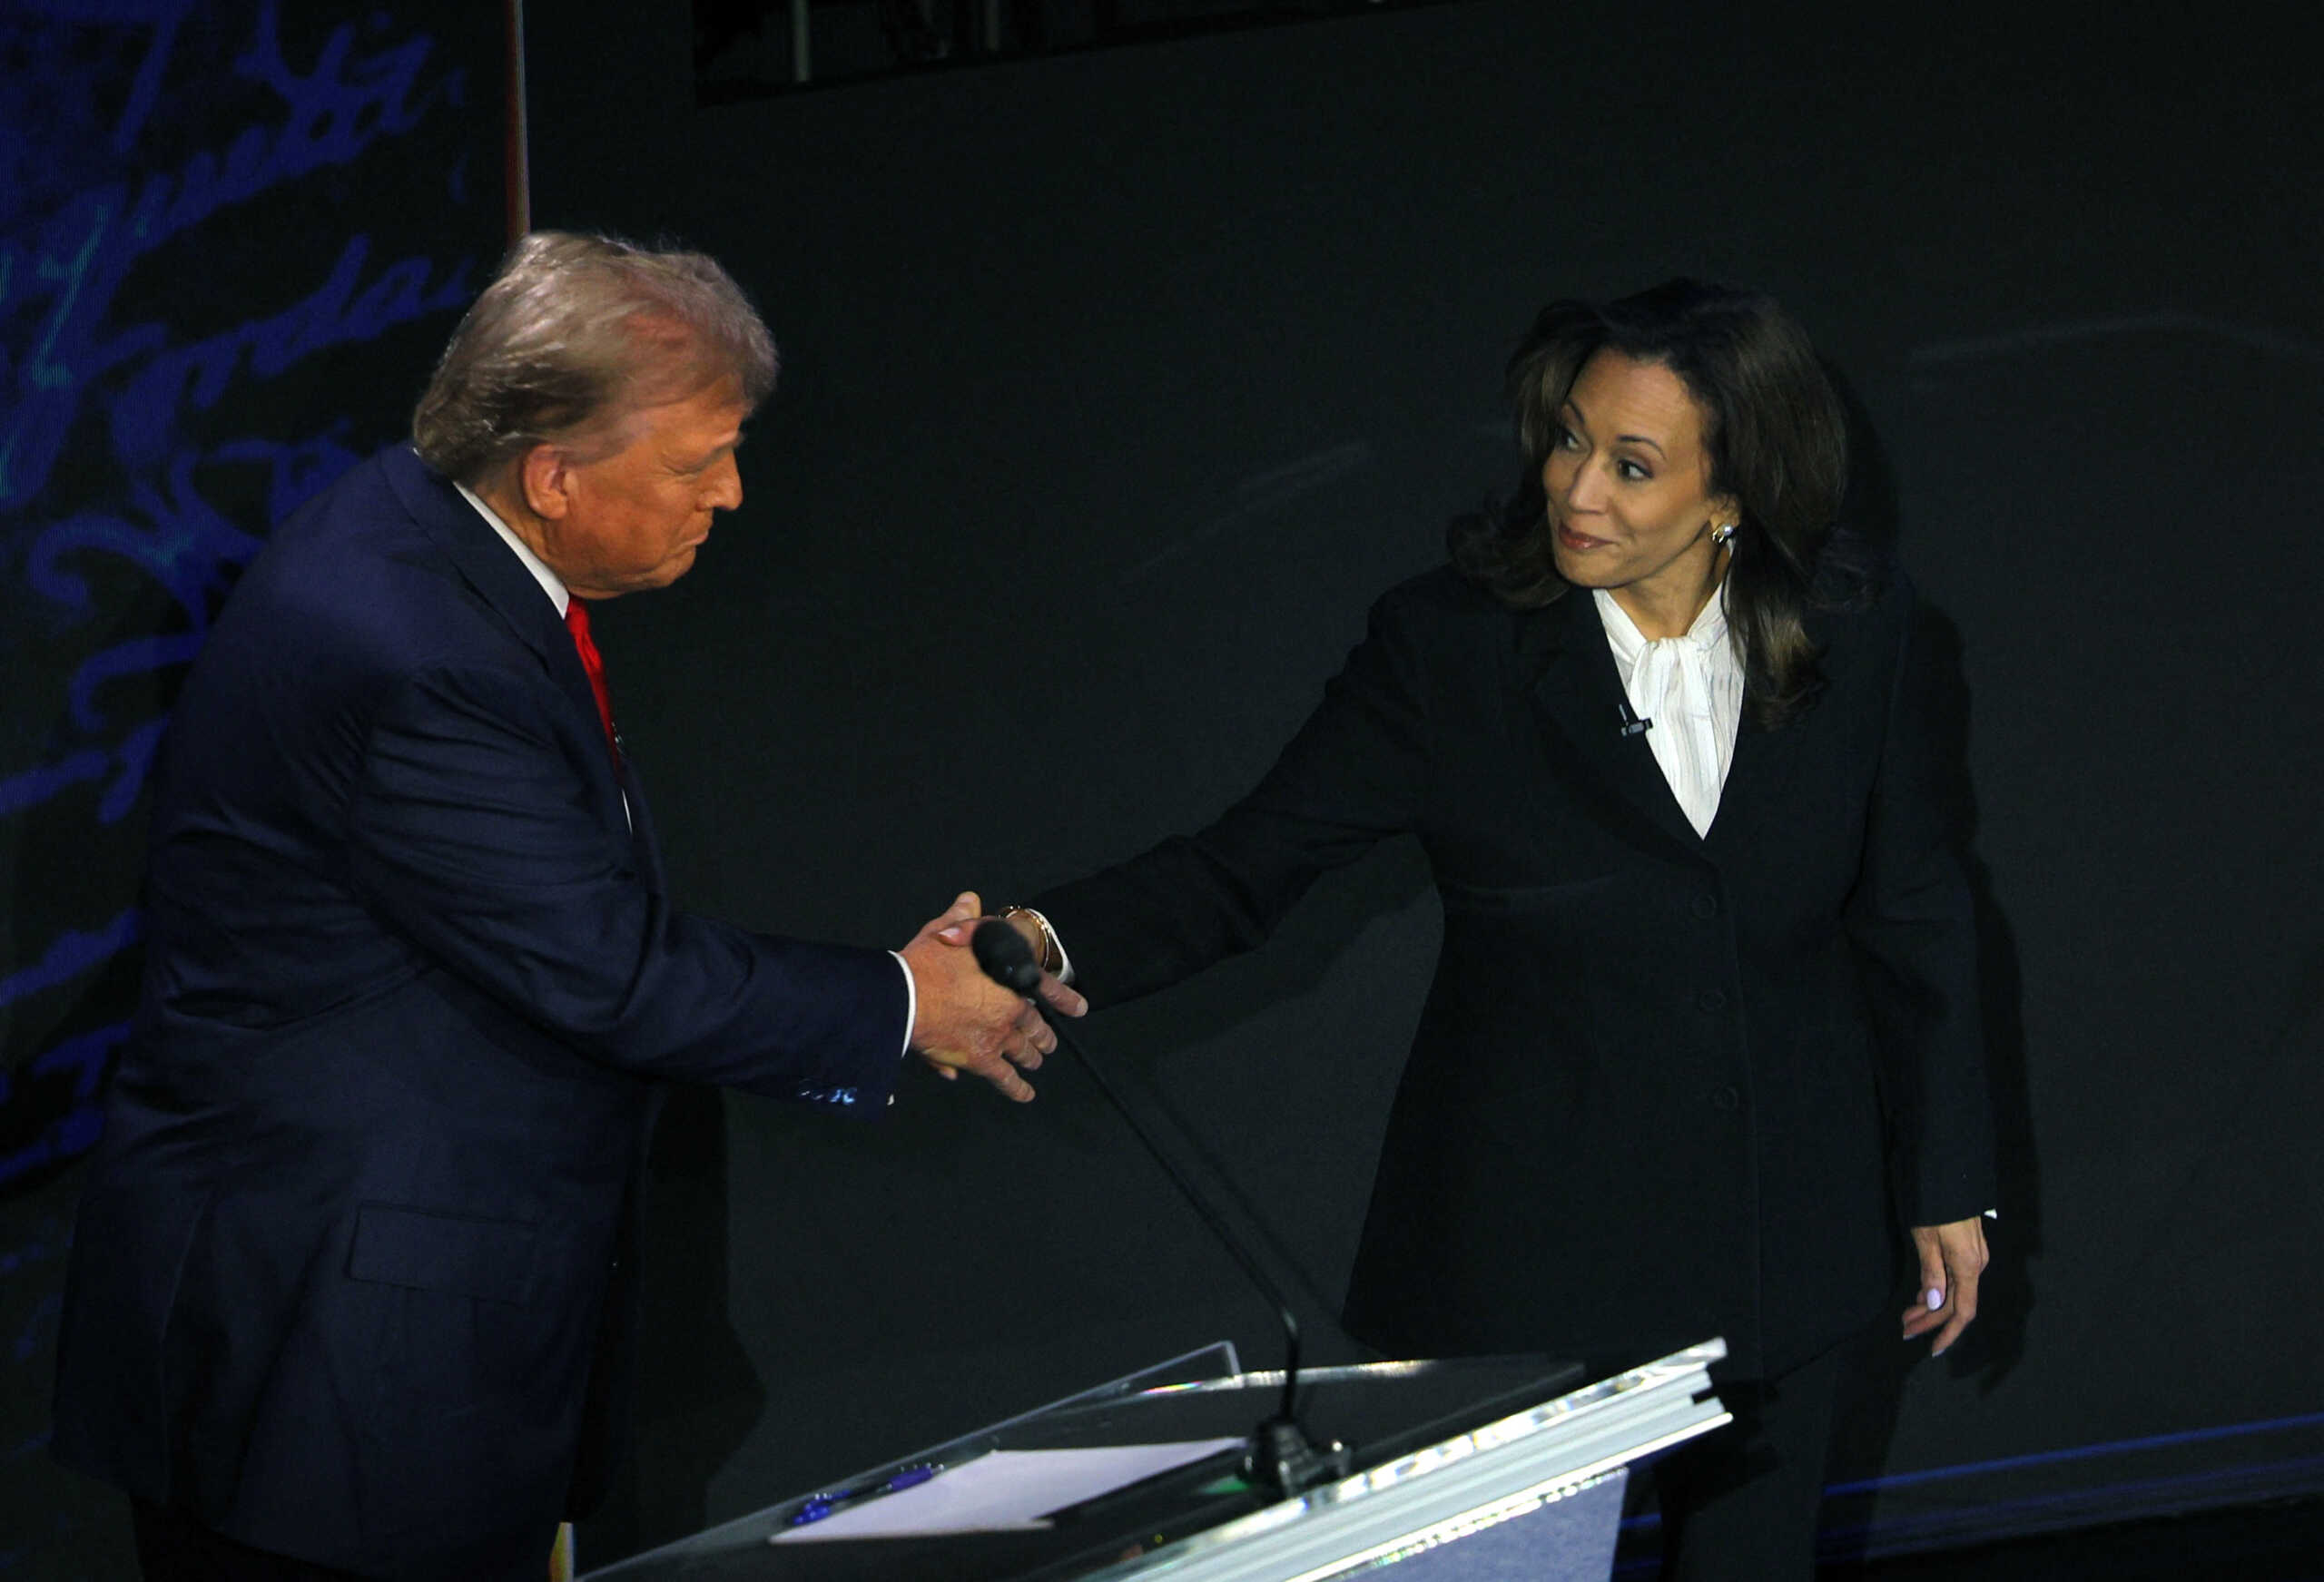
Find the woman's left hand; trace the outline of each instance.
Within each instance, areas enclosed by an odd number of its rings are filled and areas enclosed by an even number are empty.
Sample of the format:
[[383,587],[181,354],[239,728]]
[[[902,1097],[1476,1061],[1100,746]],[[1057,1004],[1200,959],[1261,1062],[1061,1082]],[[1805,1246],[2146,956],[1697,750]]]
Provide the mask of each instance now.
[[1903,1313],[1903,1338],[1910,1340],[1935,1329],[1939,1330],[1930,1353],[1936,1356],[1949,1348],[1976,1315],[1979,1278],[1988,1261],[1982,1216],[1938,1225],[1913,1227],[1911,1233],[1918,1256],[1920,1274],[1919,1300]]

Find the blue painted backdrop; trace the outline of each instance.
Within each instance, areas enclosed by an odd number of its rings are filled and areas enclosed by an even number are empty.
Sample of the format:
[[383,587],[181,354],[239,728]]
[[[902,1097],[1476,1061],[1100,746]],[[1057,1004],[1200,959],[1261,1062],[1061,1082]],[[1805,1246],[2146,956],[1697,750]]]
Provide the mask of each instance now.
[[476,4],[283,6],[257,0],[15,0],[0,10],[0,1575],[122,1575],[109,1497],[52,1467],[45,1455],[48,1374],[73,1187],[65,1169],[96,1141],[103,1078],[125,1036],[135,981],[143,797],[179,680],[234,578],[274,524],[369,450],[398,437],[435,350],[498,250],[502,207],[500,7]]

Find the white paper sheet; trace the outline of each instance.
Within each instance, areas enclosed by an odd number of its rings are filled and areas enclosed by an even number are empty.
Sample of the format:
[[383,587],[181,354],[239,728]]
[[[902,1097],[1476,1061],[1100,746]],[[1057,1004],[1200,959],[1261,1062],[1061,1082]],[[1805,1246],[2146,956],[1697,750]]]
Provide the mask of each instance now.
[[925,1483],[853,1505],[805,1527],[779,1529],[768,1541],[781,1543],[1042,1528],[1048,1526],[1042,1516],[1242,1445],[1241,1439],[1216,1439],[1147,1445],[993,1452],[943,1471]]

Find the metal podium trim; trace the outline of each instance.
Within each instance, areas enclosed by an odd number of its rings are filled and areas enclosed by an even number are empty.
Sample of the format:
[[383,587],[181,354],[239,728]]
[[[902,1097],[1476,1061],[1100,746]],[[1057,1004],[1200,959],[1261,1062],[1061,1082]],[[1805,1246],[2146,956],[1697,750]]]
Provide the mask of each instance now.
[[1707,1367],[1727,1354],[1723,1341],[1713,1339],[1146,1554],[1084,1575],[1088,1582],[1168,1577],[1169,1582],[1322,1582],[1495,1525],[1580,1490],[1618,1468],[1731,1421],[1712,1393]]

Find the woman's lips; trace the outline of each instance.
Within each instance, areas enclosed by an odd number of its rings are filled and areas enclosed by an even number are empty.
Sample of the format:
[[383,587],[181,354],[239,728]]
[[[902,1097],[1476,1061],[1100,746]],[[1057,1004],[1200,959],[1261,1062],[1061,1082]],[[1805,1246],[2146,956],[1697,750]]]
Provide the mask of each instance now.
[[1568,549],[1580,552],[1604,545],[1611,541],[1580,534],[1562,523],[1558,523],[1554,530],[1559,543]]

